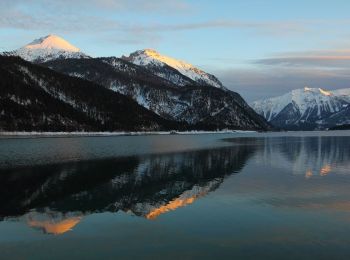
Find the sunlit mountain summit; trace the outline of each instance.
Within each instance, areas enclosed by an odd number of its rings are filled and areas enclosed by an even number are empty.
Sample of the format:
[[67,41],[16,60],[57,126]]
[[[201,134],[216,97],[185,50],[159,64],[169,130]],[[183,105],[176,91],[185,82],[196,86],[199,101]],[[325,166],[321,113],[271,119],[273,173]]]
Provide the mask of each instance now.
[[[146,68],[149,70],[154,71],[155,74],[161,77],[169,80],[180,85],[189,84],[196,84],[207,85],[215,87],[222,89],[226,89],[220,81],[213,75],[209,74],[189,63],[161,54],[153,49],[144,49],[132,53],[127,57],[124,56],[123,58],[135,64]],[[174,74],[174,70],[186,77],[181,80],[176,80],[176,78],[171,79],[170,75]]]
[[76,47],[64,39],[54,34],[49,35],[36,39],[30,43],[16,50],[5,53],[8,55],[15,56],[19,56],[24,59],[28,61],[35,62],[43,62],[55,59],[76,58],[88,58],[88,56],[82,52]]

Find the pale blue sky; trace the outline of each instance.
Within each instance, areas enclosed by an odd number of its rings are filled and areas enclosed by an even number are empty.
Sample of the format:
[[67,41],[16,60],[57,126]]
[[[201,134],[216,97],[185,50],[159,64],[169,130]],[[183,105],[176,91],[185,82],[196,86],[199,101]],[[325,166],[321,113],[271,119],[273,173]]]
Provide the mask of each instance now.
[[330,89],[350,87],[350,19],[349,15],[350,1],[340,0],[327,1],[306,0],[302,1],[252,0],[219,1],[201,0],[194,1],[138,0],[64,0],[57,1],[46,0],[0,0],[0,50],[10,50],[18,48],[36,38],[54,33],[61,36],[92,56],[119,56],[144,48],[153,48],[164,54],[188,61],[218,76],[228,88],[240,92],[248,101],[273,95],[277,95],[294,88],[301,88],[306,85]]

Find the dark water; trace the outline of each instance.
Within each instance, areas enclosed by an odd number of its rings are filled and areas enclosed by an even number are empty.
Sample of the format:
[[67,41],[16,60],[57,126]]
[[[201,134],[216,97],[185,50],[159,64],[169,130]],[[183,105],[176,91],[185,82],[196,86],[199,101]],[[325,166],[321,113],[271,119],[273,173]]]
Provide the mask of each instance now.
[[0,259],[96,259],[138,258],[161,259],[221,258],[226,259],[350,259],[350,132],[341,132],[212,135],[58,138],[0,139]]

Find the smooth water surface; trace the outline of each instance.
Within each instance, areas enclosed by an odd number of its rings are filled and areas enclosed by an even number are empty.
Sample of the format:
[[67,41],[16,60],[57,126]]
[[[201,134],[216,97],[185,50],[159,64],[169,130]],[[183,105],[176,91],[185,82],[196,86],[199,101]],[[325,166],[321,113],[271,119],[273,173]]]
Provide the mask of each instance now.
[[350,259],[350,131],[333,132],[257,133],[195,135],[46,138],[0,138],[0,258],[31,259],[114,259],[118,258],[169,259],[213,258],[236,259]]

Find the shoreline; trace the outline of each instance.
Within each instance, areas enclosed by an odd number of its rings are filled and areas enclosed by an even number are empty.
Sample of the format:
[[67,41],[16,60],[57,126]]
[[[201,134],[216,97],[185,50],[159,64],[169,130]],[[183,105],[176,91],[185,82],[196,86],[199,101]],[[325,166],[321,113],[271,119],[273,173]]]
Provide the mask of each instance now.
[[258,131],[250,130],[225,130],[223,131],[157,131],[135,132],[129,132],[125,131],[117,132],[38,132],[34,131],[30,132],[19,131],[7,132],[0,132],[0,138],[13,137],[97,137],[126,136],[135,136],[158,135],[186,135],[209,134],[221,134],[244,133],[255,133]]

